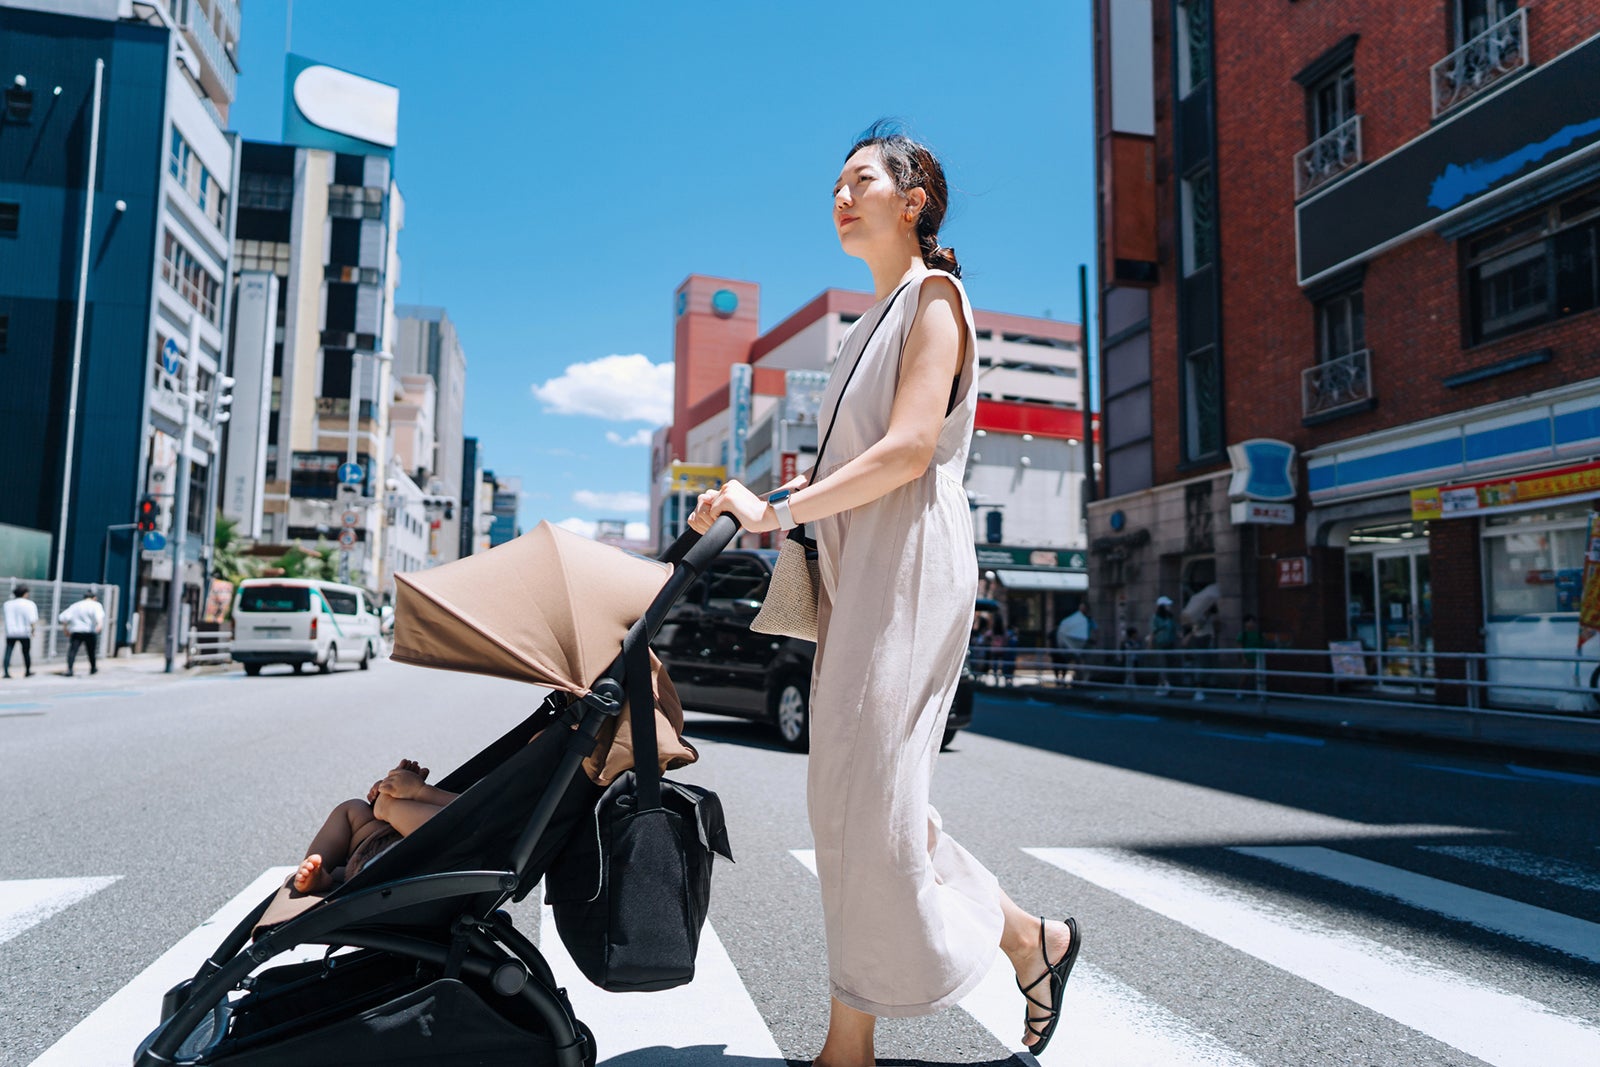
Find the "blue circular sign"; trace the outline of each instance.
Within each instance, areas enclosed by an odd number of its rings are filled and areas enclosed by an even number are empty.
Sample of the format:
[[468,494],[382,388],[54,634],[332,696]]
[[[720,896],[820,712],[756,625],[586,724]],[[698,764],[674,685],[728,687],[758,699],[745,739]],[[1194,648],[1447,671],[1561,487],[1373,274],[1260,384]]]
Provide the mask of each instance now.
[[737,309],[739,301],[737,295],[730,290],[722,289],[715,292],[711,299],[712,311],[719,317],[726,318],[732,316]]
[[166,545],[166,539],[164,535],[158,531],[148,531],[143,535],[142,545],[143,549],[150,551],[160,551],[164,549]]
[[339,467],[337,475],[339,483],[347,485],[359,485],[364,479],[363,467],[356,463],[346,462]]
[[1124,528],[1126,520],[1123,511],[1117,510],[1112,513],[1109,519],[1109,523],[1113,531],[1119,532]]
[[171,375],[177,375],[180,365],[181,353],[174,339],[168,338],[162,347],[161,356],[162,366],[165,372]]
[[687,306],[687,292],[680,291],[677,295],[675,303],[675,315],[682,316],[686,310]]

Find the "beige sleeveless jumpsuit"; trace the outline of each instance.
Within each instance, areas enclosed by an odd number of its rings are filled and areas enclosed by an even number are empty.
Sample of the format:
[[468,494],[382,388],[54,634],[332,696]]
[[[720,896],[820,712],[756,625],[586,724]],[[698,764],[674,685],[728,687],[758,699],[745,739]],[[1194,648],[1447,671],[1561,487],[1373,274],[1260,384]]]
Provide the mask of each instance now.
[[[970,306],[961,290],[966,339],[954,410],[945,419],[929,470],[878,500],[813,523],[820,561],[819,638],[812,683],[808,802],[823,900],[832,995],[851,1007],[880,1017],[933,1013],[957,1002],[983,978],[997,951],[1003,919],[995,877],[946,833],[929,801],[930,778],[965,655],[977,587],[974,541],[963,477],[976,412],[976,338]],[[861,361],[839,408],[824,457],[824,476],[880,440],[888,429],[903,346],[918,308],[925,277],[914,281],[894,303],[866,351],[860,350],[886,302],[864,313],[845,338],[820,410],[825,432],[852,364]]]

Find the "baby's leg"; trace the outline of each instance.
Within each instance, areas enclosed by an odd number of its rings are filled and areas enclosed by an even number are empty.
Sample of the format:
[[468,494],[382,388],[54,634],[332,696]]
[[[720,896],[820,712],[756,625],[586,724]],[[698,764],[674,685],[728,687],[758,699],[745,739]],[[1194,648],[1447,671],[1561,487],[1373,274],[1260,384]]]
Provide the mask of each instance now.
[[373,811],[378,819],[389,824],[404,836],[408,836],[424,823],[442,810],[442,806],[430,804],[421,801],[397,798],[381,793],[374,802]]
[[343,866],[355,845],[370,833],[376,820],[373,807],[362,800],[353,799],[342,803],[333,810],[307,849],[306,856],[293,878],[294,888],[301,892],[318,892],[330,888],[335,882],[334,869]]

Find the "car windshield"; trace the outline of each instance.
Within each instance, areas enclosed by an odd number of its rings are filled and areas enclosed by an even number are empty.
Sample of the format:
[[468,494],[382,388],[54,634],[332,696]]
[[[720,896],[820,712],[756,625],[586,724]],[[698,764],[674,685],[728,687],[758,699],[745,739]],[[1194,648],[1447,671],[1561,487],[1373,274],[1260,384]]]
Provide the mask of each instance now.
[[243,589],[240,594],[239,611],[244,612],[304,612],[309,610],[309,591],[308,587],[282,586],[251,586]]

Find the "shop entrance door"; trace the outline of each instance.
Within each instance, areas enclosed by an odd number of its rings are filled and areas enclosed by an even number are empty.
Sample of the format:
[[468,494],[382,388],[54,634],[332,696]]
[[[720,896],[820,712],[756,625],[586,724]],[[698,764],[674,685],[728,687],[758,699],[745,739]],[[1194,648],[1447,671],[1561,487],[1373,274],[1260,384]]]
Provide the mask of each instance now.
[[1350,637],[1361,641],[1366,648],[1387,653],[1377,665],[1380,685],[1409,692],[1430,689],[1434,674],[1432,620],[1431,564],[1426,539],[1405,540],[1402,544],[1364,549],[1353,544],[1347,552],[1347,566]]

